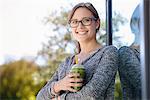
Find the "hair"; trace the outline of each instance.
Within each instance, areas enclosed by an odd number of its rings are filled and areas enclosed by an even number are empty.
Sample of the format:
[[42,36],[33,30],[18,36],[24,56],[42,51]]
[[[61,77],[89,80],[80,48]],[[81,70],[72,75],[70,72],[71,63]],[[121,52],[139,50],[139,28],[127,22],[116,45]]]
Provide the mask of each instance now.
[[[91,3],[87,2],[86,3],[82,2],[83,3],[79,3],[73,7],[73,8],[70,12],[68,16],[68,22],[69,24],[74,14],[77,9],[83,7],[81,8],[85,8],[89,10],[90,12],[91,10],[91,12],[96,19],[97,20],[95,21],[100,20],[97,10],[95,8]],[[77,48],[76,52],[77,51],[79,51],[75,53],[80,53],[81,50],[79,42],[78,42],[76,43],[75,44]],[[99,26],[96,30],[96,33],[99,31],[100,25]]]
[[[83,3],[84,2],[81,3],[77,3],[79,4],[75,5],[71,11],[68,16],[68,22],[69,24],[73,16],[75,11],[79,8],[82,7],[83,8],[87,8],[90,12],[91,10],[91,12],[96,19],[96,20],[100,20],[98,13],[94,6],[90,3],[89,2]],[[96,30],[97,33],[99,31],[100,25],[99,26]]]

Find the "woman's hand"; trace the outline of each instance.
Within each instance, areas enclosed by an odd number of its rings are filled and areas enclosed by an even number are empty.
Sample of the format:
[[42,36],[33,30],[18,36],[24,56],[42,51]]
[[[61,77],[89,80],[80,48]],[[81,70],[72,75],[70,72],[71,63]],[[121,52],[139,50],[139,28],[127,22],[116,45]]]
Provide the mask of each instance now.
[[77,92],[78,91],[72,88],[73,87],[77,86],[81,87],[82,85],[83,79],[78,77],[80,77],[80,74],[76,73],[70,73],[67,75],[61,80],[55,83],[54,87],[54,91],[57,93],[59,93],[61,90],[73,92]]
[[51,99],[53,100],[61,100],[59,95],[58,97],[54,98]]

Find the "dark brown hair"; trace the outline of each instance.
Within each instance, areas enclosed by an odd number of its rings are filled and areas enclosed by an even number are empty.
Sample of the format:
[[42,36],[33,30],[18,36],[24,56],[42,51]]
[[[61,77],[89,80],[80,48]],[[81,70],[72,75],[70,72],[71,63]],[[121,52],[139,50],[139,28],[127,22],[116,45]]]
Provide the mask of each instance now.
[[[83,3],[84,2],[80,3],[77,3],[79,4],[75,5],[71,11],[68,16],[68,23],[70,23],[70,19],[71,20],[73,16],[75,11],[79,8],[82,7],[86,8],[90,11],[91,11],[94,17],[98,20],[100,20],[98,13],[94,6],[90,3],[89,2]],[[97,33],[100,27],[100,24],[99,26],[96,30]]]
[[[97,20],[95,21],[100,20],[98,13],[94,6],[90,3],[89,2],[83,3],[84,2],[80,3],[77,3],[79,4],[75,5],[71,11],[68,16],[68,22],[69,24],[73,16],[75,11],[79,8],[81,7],[86,8],[90,11],[91,11],[93,15],[96,19]],[[76,49],[76,54],[80,53],[81,50],[80,45],[78,41],[75,42],[76,47],[77,51]],[[100,24],[99,26],[96,30],[96,32],[98,32],[100,27]]]

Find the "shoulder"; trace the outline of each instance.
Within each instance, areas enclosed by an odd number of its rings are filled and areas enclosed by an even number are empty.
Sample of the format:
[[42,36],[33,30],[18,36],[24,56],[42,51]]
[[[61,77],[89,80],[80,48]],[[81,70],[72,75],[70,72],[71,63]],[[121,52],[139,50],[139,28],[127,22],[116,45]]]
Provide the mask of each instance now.
[[126,51],[130,52],[139,53],[139,50],[136,49],[131,47],[125,46],[123,46],[119,48],[119,52],[123,52]]
[[120,52],[118,53],[121,53],[125,51],[129,51],[127,52],[131,51],[130,52],[133,50],[129,47],[127,46],[124,46],[120,47],[118,51]]
[[136,59],[140,60],[140,52],[137,50],[133,48],[126,46],[124,46],[120,48],[119,49],[118,51],[119,57],[126,58],[132,58],[130,57],[134,58],[138,58]]
[[141,53],[139,51],[133,48],[126,46],[122,46],[124,47],[119,48],[118,53],[122,55],[123,54],[130,54],[139,55]]
[[104,46],[101,50],[100,52],[104,52],[102,53],[107,54],[113,53],[117,54],[118,50],[115,46],[111,45],[107,46]]
[[112,59],[112,58],[117,60],[118,58],[118,50],[115,46],[111,45],[107,46],[105,46],[99,49],[95,56],[95,58],[99,59],[103,59],[102,58],[106,60],[111,59]]
[[62,61],[61,65],[65,65],[70,63],[73,56],[74,55],[71,55],[67,57],[63,60]]
[[72,60],[72,56],[69,56],[67,57],[63,60],[61,62],[59,65],[58,69],[57,69],[60,74],[65,74],[63,73],[67,71],[67,68],[68,70],[72,61],[71,58]]
[[110,50],[117,50],[117,48],[116,47],[112,45],[108,45],[108,46],[103,47]]

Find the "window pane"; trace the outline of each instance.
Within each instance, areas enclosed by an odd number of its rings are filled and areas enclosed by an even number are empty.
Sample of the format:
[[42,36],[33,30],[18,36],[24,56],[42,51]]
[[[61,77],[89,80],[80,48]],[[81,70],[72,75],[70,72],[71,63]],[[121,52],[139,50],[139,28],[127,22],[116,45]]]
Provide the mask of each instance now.
[[140,1],[141,0],[113,0],[112,4],[113,14],[112,12],[113,16],[112,14],[113,20],[113,44],[119,48],[119,47],[124,46],[131,46],[134,42],[139,45],[139,30],[136,25],[136,23],[134,27],[132,25],[132,30],[131,28],[131,24],[130,26],[131,18],[136,15],[133,15],[133,14]]
[[118,71],[120,79],[122,91],[122,93],[124,100],[133,100],[138,99],[136,100],[141,100],[141,77],[140,50],[140,29],[140,19],[139,6],[140,0],[113,0],[112,4],[112,8],[113,16],[112,14],[113,34],[113,46],[114,44],[117,48],[118,46],[119,60],[119,66]]

